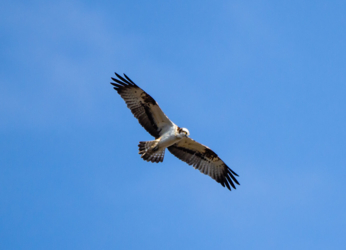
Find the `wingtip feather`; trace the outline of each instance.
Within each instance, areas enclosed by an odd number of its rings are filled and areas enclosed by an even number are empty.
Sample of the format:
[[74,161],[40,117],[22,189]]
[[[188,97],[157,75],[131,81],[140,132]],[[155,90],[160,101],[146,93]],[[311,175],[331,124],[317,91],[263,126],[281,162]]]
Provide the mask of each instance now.
[[227,180],[224,182],[227,188],[231,191],[231,189],[227,181]]
[[137,86],[128,76],[124,73],[125,78],[134,86]]
[[130,82],[115,72],[116,76],[125,83],[129,85],[132,85],[131,82]]

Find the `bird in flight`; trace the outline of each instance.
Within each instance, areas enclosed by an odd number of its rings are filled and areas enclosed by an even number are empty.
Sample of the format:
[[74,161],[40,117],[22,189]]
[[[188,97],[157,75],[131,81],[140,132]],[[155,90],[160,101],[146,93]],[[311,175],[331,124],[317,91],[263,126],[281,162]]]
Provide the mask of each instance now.
[[220,159],[216,153],[206,146],[199,143],[190,138],[188,129],[179,127],[170,120],[163,112],[156,101],[152,97],[139,87],[126,75],[123,77],[116,73],[117,78],[110,78],[115,82],[111,82],[118,94],[122,97],[133,114],[137,118],[139,122],[155,139],[151,141],[140,141],[138,146],[139,148],[139,153],[143,159],[149,162],[154,162],[158,163],[163,161],[166,148],[176,157],[197,169],[202,173],[208,175],[223,186],[231,190],[231,187],[236,189],[235,183],[240,185],[236,178],[237,174],[232,170]]

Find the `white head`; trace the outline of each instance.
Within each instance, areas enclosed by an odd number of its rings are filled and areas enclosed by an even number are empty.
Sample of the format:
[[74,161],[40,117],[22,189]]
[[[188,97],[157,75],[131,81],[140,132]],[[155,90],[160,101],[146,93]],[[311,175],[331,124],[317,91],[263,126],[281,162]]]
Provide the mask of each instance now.
[[184,128],[179,128],[179,133],[185,137],[188,137],[190,134],[188,129]]

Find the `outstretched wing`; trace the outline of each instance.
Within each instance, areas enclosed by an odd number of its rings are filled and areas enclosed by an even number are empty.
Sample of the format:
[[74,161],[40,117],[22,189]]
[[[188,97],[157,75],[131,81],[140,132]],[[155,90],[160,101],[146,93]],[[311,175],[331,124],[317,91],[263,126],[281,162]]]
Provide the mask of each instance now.
[[111,82],[115,89],[118,93],[126,102],[127,106],[138,120],[141,125],[153,136],[157,139],[161,136],[164,131],[174,125],[169,119],[163,112],[155,100],[148,94],[140,88],[128,77],[124,74],[125,78],[124,78],[116,73],[115,74],[119,79],[111,78],[115,83]]
[[230,191],[231,189],[230,184],[236,190],[234,183],[240,185],[234,176],[238,176],[235,172],[228,167],[218,156],[216,153],[206,146],[199,143],[195,141],[190,138],[185,138],[171,146],[167,149],[174,155],[181,160],[184,161],[195,168],[201,170],[199,171],[210,176],[224,187],[226,186]]

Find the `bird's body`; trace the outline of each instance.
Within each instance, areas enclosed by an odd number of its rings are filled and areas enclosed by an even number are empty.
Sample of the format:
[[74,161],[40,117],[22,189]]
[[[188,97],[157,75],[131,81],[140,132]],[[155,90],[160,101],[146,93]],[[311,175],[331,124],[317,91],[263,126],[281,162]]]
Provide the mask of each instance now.
[[234,183],[239,184],[235,177],[237,174],[233,171],[209,148],[189,138],[189,131],[185,128],[180,128],[169,119],[162,111],[154,99],[140,88],[129,78],[124,74],[125,78],[115,73],[119,79],[113,78],[111,79],[117,83],[110,82],[125,101],[128,107],[141,124],[151,135],[156,139],[152,141],[141,141],[138,146],[139,148],[139,153],[144,160],[158,163],[163,161],[166,147],[173,155],[198,169],[203,173],[208,175],[224,186],[231,190],[230,185],[235,188]]
[[160,141],[158,143],[158,147],[161,148],[166,148],[176,143],[181,140],[184,136],[184,135],[178,132],[179,127],[178,126],[174,124],[171,128],[166,130],[168,131],[163,132],[163,135],[158,139],[156,140]]

